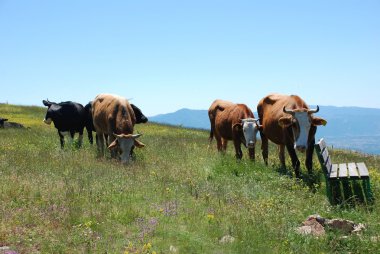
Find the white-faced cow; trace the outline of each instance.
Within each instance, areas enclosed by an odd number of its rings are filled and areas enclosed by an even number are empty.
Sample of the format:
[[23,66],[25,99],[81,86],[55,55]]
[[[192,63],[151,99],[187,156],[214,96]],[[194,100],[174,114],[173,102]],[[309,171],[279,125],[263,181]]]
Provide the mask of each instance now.
[[53,122],[55,127],[58,131],[59,136],[62,149],[64,146],[64,136],[68,135],[71,141],[74,137],[75,133],[79,133],[78,143],[80,147],[82,145],[83,137],[83,130],[85,126],[85,112],[84,108],[81,104],[69,101],[59,103],[51,102],[47,100],[43,100],[43,104],[48,107],[44,122],[49,125]]
[[[93,144],[93,137],[92,133],[93,131],[96,132],[95,128],[93,124],[92,113],[92,101],[89,102],[89,103],[85,105],[84,110],[85,108],[85,124],[88,135],[89,142],[92,144]],[[148,122],[148,119],[142,112],[138,107],[133,104],[130,104],[132,108],[136,118],[136,124],[144,123]],[[105,138],[107,139],[107,135]]]
[[128,163],[130,157],[130,153],[133,146],[137,146],[139,148],[146,146],[136,139],[142,134],[133,134],[134,126],[136,122],[136,118],[132,107],[126,99],[116,95],[106,94],[99,94],[94,100],[92,104],[92,111],[93,123],[98,137],[98,150],[102,156],[104,153],[104,135],[108,135],[108,142],[112,157],[115,157],[119,151],[122,163]]
[[[243,154],[242,155],[241,144],[242,144],[248,148],[248,152],[250,159],[255,160],[255,150],[256,136],[259,129],[257,122],[258,120],[254,118],[252,111],[244,104],[226,104],[222,107],[216,106],[215,114],[209,114],[211,124],[214,119],[214,128],[211,126],[210,141],[214,135],[217,142],[217,149],[225,153],[228,140],[233,140],[235,149],[235,154],[236,158],[241,159]],[[215,115],[215,119],[210,118]]]
[[313,113],[317,113],[320,109],[310,109],[304,101],[299,96],[293,95],[289,95],[272,94],[263,98],[258,104],[257,109],[262,127],[260,133],[262,141],[262,152],[263,158],[266,164],[268,163],[268,139],[279,146],[279,157],[282,167],[285,167],[285,159],[284,148],[286,147],[291,158],[293,167],[297,178],[300,178],[300,163],[297,156],[296,151],[306,152],[306,159],[305,163],[310,175],[312,171],[312,162],[315,140],[315,135],[318,125],[326,125],[326,120],[313,116]]

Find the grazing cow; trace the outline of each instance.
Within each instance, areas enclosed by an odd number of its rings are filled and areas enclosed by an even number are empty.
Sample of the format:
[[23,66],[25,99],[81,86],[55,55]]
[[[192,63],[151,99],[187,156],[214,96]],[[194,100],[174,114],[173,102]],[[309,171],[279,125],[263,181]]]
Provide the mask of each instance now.
[[[235,149],[236,158],[241,160],[242,156],[241,143],[248,148],[249,157],[253,160],[255,159],[255,151],[256,135],[259,129],[257,122],[258,120],[254,118],[252,111],[244,104],[233,104],[224,107],[222,112],[217,106],[215,117],[215,124],[213,134],[217,142],[217,149],[220,151],[225,152],[226,150],[228,140],[233,140]],[[210,141],[213,139],[210,133]],[[212,119],[209,120],[212,122]]]
[[81,147],[83,139],[83,130],[85,126],[85,112],[84,108],[81,104],[69,101],[59,103],[51,102],[47,100],[43,100],[43,104],[48,107],[44,122],[49,125],[53,122],[55,127],[58,131],[58,134],[60,138],[61,148],[65,147],[64,146],[64,136],[68,134],[71,141],[74,137],[75,133],[78,132],[79,136],[78,140]]
[[[95,128],[93,124],[92,113],[92,101],[89,102],[89,103],[85,105],[84,110],[85,108],[85,124],[88,135],[89,142],[92,144],[93,144],[93,137],[92,133],[93,131],[96,132]],[[148,119],[142,112],[138,107],[133,104],[130,104],[132,108],[136,118],[136,124],[144,123],[148,122]],[[105,138],[107,139],[107,135]]]
[[136,122],[136,118],[132,107],[126,99],[116,95],[106,94],[99,94],[94,100],[92,104],[92,111],[93,123],[98,137],[98,150],[100,154],[104,154],[104,141],[103,136],[108,134],[108,142],[112,157],[116,157],[116,151],[120,152],[121,161],[124,163],[128,163],[130,157],[130,153],[133,146],[137,146],[139,148],[146,146],[136,139],[142,134],[133,134],[134,126]]
[[263,98],[258,104],[257,109],[262,127],[260,133],[262,141],[262,152],[263,158],[266,164],[268,163],[268,139],[279,146],[279,158],[283,167],[285,167],[285,159],[284,148],[286,147],[291,158],[293,167],[297,178],[300,178],[300,164],[295,151],[306,152],[306,164],[309,174],[312,172],[312,158],[314,149],[316,129],[318,125],[326,125],[327,121],[311,114],[319,112],[319,107],[316,109],[310,109],[304,101],[299,96],[293,95],[289,95],[272,94]]
[[209,138],[210,144],[212,140],[214,135],[215,125],[215,119],[218,112],[221,112],[228,106],[234,105],[235,104],[231,102],[218,99],[216,99],[211,105],[208,111],[209,118],[210,120],[210,125],[211,125]]

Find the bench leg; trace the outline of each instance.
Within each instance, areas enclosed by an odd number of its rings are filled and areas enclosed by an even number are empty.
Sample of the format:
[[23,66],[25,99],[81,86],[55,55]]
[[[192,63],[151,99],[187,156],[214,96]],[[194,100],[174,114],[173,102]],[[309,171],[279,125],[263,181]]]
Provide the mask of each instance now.
[[351,180],[347,179],[343,179],[345,180],[342,180],[342,184],[344,197],[344,201],[348,203],[349,204],[354,203],[353,196],[353,194],[351,186]]
[[364,180],[363,181],[363,186],[365,194],[367,201],[368,204],[372,204],[374,200],[373,194],[370,187],[370,182],[369,178]]
[[361,202],[365,202],[365,195],[362,193],[365,193],[361,184],[362,181],[360,180],[354,180],[353,183],[353,188],[354,194],[356,199]]

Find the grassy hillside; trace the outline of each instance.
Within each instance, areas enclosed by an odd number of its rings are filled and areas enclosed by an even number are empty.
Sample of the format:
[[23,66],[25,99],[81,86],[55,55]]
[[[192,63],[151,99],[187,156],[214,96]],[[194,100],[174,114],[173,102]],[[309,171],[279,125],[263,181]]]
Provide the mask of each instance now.
[[[280,172],[275,148],[271,147],[269,168],[263,165],[260,154],[255,154],[259,162],[253,163],[247,160],[245,154],[241,162],[236,162],[231,144],[225,157],[218,154],[214,143],[208,148],[208,132],[150,124],[136,126],[136,130],[144,134],[141,139],[147,146],[143,149],[136,150],[136,160],[126,167],[108,158],[96,159],[96,149],[90,145],[86,138],[83,149],[67,148],[61,150],[55,128],[41,123],[45,113],[44,108],[0,105],[0,116],[22,123],[32,128],[25,130],[0,129],[0,246],[9,246],[20,253],[335,253],[374,253],[380,249],[378,216],[380,209],[378,200],[371,209],[365,207],[347,208],[330,206],[326,198],[323,181],[312,190],[289,176],[289,172]],[[318,238],[297,235],[294,230],[309,215],[317,213],[328,218],[338,217],[364,223],[368,228],[359,236],[353,235],[346,238],[339,232],[328,231],[326,236]],[[365,161],[370,171],[375,198],[380,196],[380,158],[336,150],[332,152],[334,161]],[[235,242],[220,244],[220,239],[227,235],[234,236]],[[315,176],[321,177],[320,167],[315,159]]]

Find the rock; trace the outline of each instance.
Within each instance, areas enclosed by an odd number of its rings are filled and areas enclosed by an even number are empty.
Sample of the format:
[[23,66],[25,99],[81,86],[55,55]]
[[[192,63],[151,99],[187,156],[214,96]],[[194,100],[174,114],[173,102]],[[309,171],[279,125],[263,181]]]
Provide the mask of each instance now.
[[296,231],[300,234],[307,235],[320,236],[325,234],[325,227],[329,227],[331,229],[335,229],[340,231],[346,234],[350,233],[354,233],[358,234],[365,229],[365,225],[361,223],[357,224],[352,221],[341,219],[327,219],[322,217],[318,215],[310,215],[307,220],[303,222],[301,227],[297,228]]
[[304,225],[300,227],[295,230],[300,234],[305,235],[321,236],[325,235],[325,230],[323,226],[318,222],[316,218],[310,218],[301,224],[303,224]]
[[6,246],[0,246],[0,253],[3,254],[18,254],[18,252],[11,250],[10,247]]
[[222,237],[219,241],[219,243],[224,244],[229,244],[234,242],[235,240],[235,238],[234,237],[229,235],[226,235]]
[[171,245],[169,249],[171,253],[177,253],[178,251],[179,250],[175,247]]

